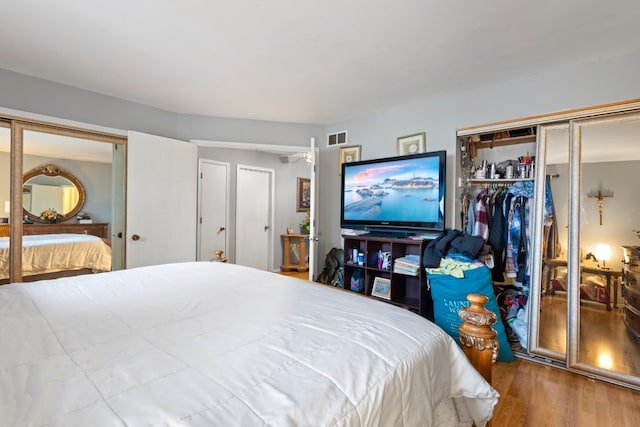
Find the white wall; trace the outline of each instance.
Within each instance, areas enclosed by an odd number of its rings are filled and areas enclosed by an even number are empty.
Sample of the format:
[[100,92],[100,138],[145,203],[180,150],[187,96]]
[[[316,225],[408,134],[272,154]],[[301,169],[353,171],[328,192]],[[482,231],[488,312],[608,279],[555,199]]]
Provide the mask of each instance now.
[[[541,73],[476,89],[452,93],[376,112],[350,120],[334,123],[326,127],[326,133],[348,129],[349,144],[362,144],[362,160],[396,155],[396,137],[425,130],[427,141],[427,151],[447,150],[448,185],[447,192],[447,227],[453,227],[455,214],[454,208],[455,186],[454,180],[456,163],[454,159],[455,152],[456,130],[460,128],[570,109],[631,99],[640,98],[640,51],[628,55],[601,59],[588,63],[575,64]],[[319,253],[325,253],[333,246],[342,246],[339,224],[339,201],[338,148],[328,148],[321,145],[320,203],[323,213],[319,227],[321,231]],[[473,74],[473,66],[465,64],[469,72]]]
[[[320,147],[319,170],[319,218],[318,229],[320,236],[318,251],[320,261],[332,246],[341,246],[339,223],[339,202],[338,149],[326,147],[326,133],[345,130],[349,131],[349,144],[362,144],[362,160],[396,155],[396,137],[425,130],[427,136],[427,150],[448,150],[448,166],[447,225],[452,224],[455,213],[453,208],[455,167],[454,154],[456,129],[463,127],[636,98],[640,98],[640,52],[632,52],[622,56],[600,58],[592,62],[576,64],[480,88],[442,95],[412,103],[382,110],[326,126],[293,124],[181,115],[118,99],[6,71],[0,69],[0,106],[20,110],[126,130],[135,130],[184,139],[201,139],[293,145],[307,145],[310,137],[316,137]],[[473,74],[473,64],[459,64]]]

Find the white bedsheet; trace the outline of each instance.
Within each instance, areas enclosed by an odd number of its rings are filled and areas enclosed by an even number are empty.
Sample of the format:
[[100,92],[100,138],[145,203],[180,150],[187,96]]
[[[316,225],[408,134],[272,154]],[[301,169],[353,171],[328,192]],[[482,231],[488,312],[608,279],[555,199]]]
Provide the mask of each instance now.
[[[83,234],[70,234],[48,234],[23,236],[23,254],[22,267],[24,276],[70,270],[75,270],[87,268],[96,271],[111,271],[111,248],[100,238],[96,236]],[[9,237],[0,237],[0,279],[5,279],[9,277]]]
[[498,396],[469,363],[452,339],[436,326],[417,315],[382,302],[304,281],[230,264],[205,262],[164,265],[47,281],[0,286],[0,426],[136,426],[141,425],[256,426],[434,426],[433,408],[455,396],[457,412],[469,412],[480,426],[489,418]]

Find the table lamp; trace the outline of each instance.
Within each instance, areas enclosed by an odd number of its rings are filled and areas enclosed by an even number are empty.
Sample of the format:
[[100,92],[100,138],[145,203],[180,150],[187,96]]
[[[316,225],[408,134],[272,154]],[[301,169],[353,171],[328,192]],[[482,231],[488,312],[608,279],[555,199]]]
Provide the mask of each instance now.
[[606,265],[606,261],[609,261],[611,258],[611,246],[607,244],[597,244],[595,252],[597,258],[602,261],[602,268],[607,268]]

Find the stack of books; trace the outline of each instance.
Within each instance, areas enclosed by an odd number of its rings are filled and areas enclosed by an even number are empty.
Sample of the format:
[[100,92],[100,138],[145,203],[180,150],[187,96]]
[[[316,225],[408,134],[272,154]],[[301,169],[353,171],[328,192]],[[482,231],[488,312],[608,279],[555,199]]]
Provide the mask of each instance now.
[[393,272],[408,275],[414,276],[418,276],[420,269],[420,257],[417,255],[406,255],[406,256],[395,259],[393,267]]

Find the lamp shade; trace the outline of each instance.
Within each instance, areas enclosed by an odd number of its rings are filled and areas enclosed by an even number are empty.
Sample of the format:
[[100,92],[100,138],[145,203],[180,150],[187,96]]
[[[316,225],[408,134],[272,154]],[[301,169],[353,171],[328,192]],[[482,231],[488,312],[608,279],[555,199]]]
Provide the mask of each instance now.
[[598,260],[607,261],[611,260],[611,246],[607,244],[597,244],[595,252],[595,254]]

